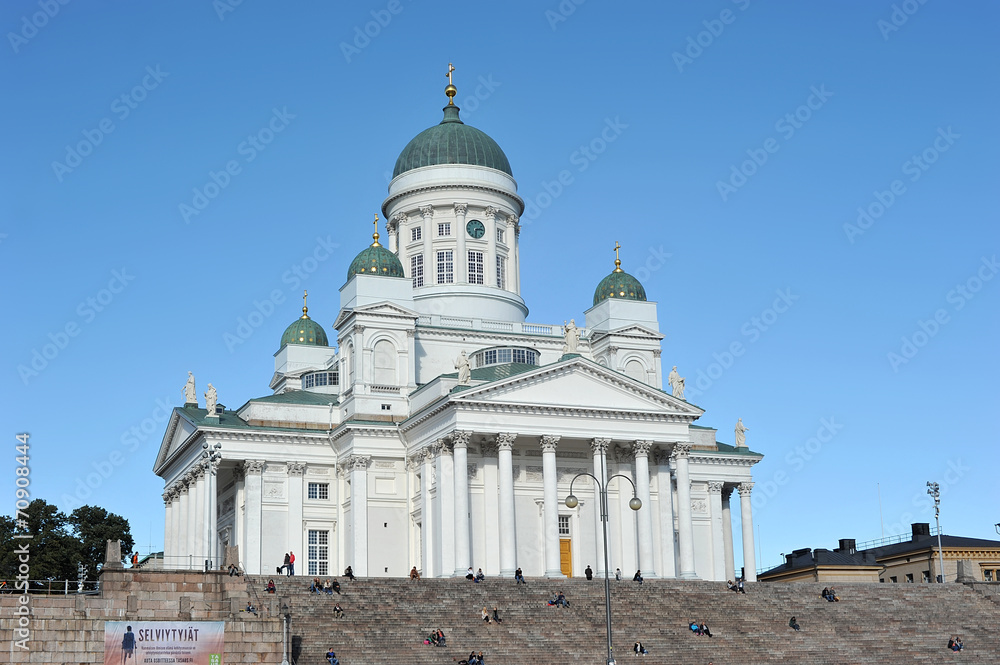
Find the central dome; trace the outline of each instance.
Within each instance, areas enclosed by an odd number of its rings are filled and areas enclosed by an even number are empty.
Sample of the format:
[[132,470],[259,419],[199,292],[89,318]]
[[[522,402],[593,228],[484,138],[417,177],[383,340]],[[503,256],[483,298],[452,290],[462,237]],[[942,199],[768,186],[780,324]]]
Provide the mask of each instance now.
[[446,164],[465,164],[486,167],[501,171],[513,177],[508,159],[497,143],[482,131],[463,123],[459,117],[459,107],[450,104],[444,108],[444,117],[441,123],[425,130],[419,134],[408,143],[398,157],[393,172],[393,178],[408,171],[427,166]]

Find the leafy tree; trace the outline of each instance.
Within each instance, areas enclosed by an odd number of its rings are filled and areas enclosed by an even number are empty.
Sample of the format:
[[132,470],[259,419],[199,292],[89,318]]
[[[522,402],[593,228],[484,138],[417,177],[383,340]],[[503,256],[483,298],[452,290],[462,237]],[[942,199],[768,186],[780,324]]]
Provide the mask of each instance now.
[[[54,506],[41,499],[34,499],[24,511],[25,516],[22,524],[9,517],[0,516],[0,578],[10,581],[18,574],[19,556],[15,549],[26,543],[29,549],[30,580],[41,580],[52,578],[62,580],[76,580],[78,573],[77,566],[81,561],[88,568],[87,579],[96,579],[99,563],[103,563],[106,539],[122,539],[123,552],[130,551],[134,544],[127,521],[122,517],[93,506],[84,506],[76,510],[68,517]],[[15,538],[15,528],[17,534],[30,534],[32,538]]]

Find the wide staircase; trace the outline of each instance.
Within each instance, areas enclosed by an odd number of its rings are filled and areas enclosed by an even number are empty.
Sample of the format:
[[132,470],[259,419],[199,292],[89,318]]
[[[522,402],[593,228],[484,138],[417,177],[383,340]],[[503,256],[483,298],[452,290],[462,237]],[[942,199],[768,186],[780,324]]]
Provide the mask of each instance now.
[[[748,585],[746,594],[731,593],[720,583],[647,580],[644,584],[611,581],[611,604],[616,659],[633,659],[632,646],[638,639],[650,650],[643,662],[688,665],[755,663],[909,665],[915,663],[1000,663],[1000,606],[961,584],[837,584],[841,602],[830,603],[820,597],[821,583],[761,583]],[[332,647],[343,665],[405,664],[452,665],[474,651],[483,651],[487,665],[548,665],[571,662],[602,663],[606,652],[604,581],[528,579],[528,585],[515,585],[511,579],[489,579],[479,584],[460,579],[410,580],[377,578],[342,581],[341,596],[309,593],[310,577],[276,577],[277,594],[269,599],[289,605],[292,661],[299,664],[324,663],[326,650]],[[439,627],[448,639],[444,648],[423,645],[423,638]],[[956,655],[945,648],[950,635],[962,635],[966,650]],[[706,622],[714,637],[694,636],[688,627],[691,621]],[[546,601],[560,589],[571,603],[569,608],[549,607]],[[480,610],[499,607],[502,624],[482,622]],[[346,611],[344,617],[336,620],[333,609],[336,602]],[[787,626],[793,614],[802,628],[798,633]],[[261,588],[268,578],[258,578]]]

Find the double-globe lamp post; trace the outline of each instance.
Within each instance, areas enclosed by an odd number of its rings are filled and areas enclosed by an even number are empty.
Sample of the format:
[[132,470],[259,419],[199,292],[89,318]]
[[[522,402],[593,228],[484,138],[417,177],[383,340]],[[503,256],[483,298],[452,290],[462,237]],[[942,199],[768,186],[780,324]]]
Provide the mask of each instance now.
[[638,511],[642,507],[642,502],[636,495],[636,488],[634,482],[625,475],[617,474],[609,477],[603,486],[597,477],[587,472],[582,472],[573,477],[570,487],[570,493],[565,500],[565,505],[569,508],[576,508],[579,503],[578,499],[573,493],[573,484],[580,476],[588,476],[594,480],[598,489],[602,527],[604,555],[605,590],[606,613],[607,649],[606,665],[615,665],[613,651],[610,594],[609,567],[607,526],[608,522],[608,484],[615,478],[623,478],[631,484],[633,489],[633,496],[629,503],[629,507],[634,511]]

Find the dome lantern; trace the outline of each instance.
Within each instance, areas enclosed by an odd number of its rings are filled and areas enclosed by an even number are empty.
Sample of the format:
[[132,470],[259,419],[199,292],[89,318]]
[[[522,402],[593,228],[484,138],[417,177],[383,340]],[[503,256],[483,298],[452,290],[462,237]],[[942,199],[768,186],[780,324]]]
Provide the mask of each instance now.
[[601,280],[594,293],[593,304],[596,305],[602,301],[611,298],[639,301],[647,301],[644,288],[636,278],[621,269],[621,262],[619,256],[620,244],[616,241],[614,249],[616,253],[615,268],[613,272]]
[[291,344],[318,346],[329,346],[328,338],[321,325],[312,320],[308,315],[308,308],[306,302],[308,293],[304,290],[302,316],[286,328],[281,338],[280,347]]

